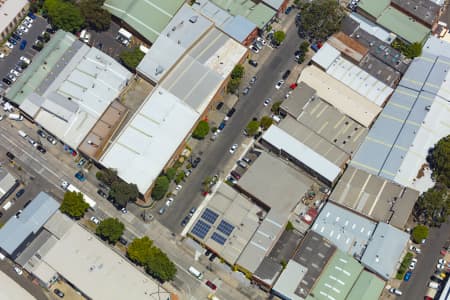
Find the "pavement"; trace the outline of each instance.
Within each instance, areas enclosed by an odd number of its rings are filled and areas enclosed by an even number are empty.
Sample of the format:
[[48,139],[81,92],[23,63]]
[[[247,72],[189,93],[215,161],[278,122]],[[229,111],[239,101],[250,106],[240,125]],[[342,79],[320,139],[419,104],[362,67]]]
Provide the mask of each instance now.
[[128,48],[123,45],[116,39],[120,27],[116,22],[111,22],[109,29],[105,31],[98,32],[91,30],[87,31],[91,34],[91,38],[89,43],[90,45],[99,49],[103,52],[109,55],[115,59],[119,61],[119,56],[121,52]]

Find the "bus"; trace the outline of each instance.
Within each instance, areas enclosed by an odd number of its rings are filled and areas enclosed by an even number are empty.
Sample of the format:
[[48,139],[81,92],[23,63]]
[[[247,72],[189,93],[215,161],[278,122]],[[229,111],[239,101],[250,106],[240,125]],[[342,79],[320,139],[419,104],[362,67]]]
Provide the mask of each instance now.
[[199,271],[195,268],[192,266],[190,266],[188,270],[189,272],[190,273],[198,279],[201,280],[203,277],[203,273]]

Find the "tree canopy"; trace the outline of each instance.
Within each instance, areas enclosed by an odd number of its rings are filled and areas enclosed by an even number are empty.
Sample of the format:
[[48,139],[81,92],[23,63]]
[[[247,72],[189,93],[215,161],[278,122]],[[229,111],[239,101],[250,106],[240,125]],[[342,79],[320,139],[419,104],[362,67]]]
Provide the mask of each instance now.
[[89,207],[89,205],[85,202],[83,198],[83,194],[79,192],[74,192],[68,191],[64,194],[64,198],[62,203],[60,207],[61,212],[62,212],[73,218],[78,219],[82,218]]
[[160,176],[156,179],[155,184],[152,190],[151,197],[155,200],[159,200],[163,198],[167,192],[169,187],[170,181],[167,177],[168,176]]
[[428,159],[430,166],[433,171],[433,177],[438,181],[445,185],[445,186],[450,187],[450,135],[441,139],[435,146],[431,151]]
[[420,196],[416,203],[414,213],[416,217],[422,223],[434,226],[445,222],[450,212],[450,200],[447,194],[448,190],[446,188],[438,186],[430,189]]
[[246,131],[249,136],[253,136],[258,132],[260,124],[260,122],[256,120],[253,120],[249,122],[246,128]]
[[128,247],[127,251],[127,255],[131,260],[139,265],[144,265],[148,256],[150,255],[151,249],[153,245],[153,241],[151,240],[146,236],[142,237],[144,238],[138,238],[134,239],[130,245]]
[[101,170],[96,173],[96,178],[100,181],[109,186],[111,186],[113,182],[119,180],[117,173],[117,170],[108,168],[108,169]]
[[69,1],[59,0],[45,0],[43,8],[47,13],[52,24],[57,27],[69,32],[78,32],[85,21],[78,6]]
[[128,202],[129,201],[135,201],[139,194],[138,188],[136,184],[128,183],[125,182],[120,180],[121,181],[116,181],[111,185],[110,196],[114,198],[115,202],[119,205],[125,208]]
[[135,48],[123,50],[119,55],[119,56],[124,65],[130,69],[134,71],[141,61],[145,55],[139,48],[140,47],[133,47]]
[[275,44],[280,45],[284,40],[286,36],[285,32],[281,31],[276,31],[273,36],[273,42],[274,40]]
[[197,139],[204,139],[209,132],[210,128],[208,122],[204,120],[201,120],[196,127],[191,136]]
[[233,69],[231,74],[231,78],[237,78],[241,79],[244,75],[245,71],[244,67],[240,64],[237,64]]
[[85,20],[85,24],[89,27],[97,31],[103,31],[108,29],[110,25],[111,21],[111,14],[106,10],[102,6],[104,1],[100,0],[81,0],[79,3],[80,10]]
[[269,116],[263,116],[260,121],[260,126],[264,129],[262,130],[267,130],[273,123],[273,119]]
[[100,236],[102,239],[106,240],[110,243],[116,243],[123,233],[125,228],[124,224],[121,222],[116,218],[108,218],[100,222],[96,229],[96,234]]
[[230,76],[231,78],[229,82],[228,81],[227,89],[229,93],[234,93],[238,88],[240,84],[241,80],[244,75],[245,71],[244,67],[241,65],[239,64],[234,67]]
[[423,240],[427,238],[429,233],[429,229],[427,226],[421,225],[419,225],[415,227],[412,232],[412,236],[415,243],[421,243],[422,241]]

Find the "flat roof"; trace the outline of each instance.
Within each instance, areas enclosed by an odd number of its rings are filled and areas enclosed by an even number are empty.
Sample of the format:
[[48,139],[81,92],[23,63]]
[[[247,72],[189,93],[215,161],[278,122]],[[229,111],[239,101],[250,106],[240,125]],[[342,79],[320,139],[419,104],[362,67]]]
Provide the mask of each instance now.
[[363,270],[360,275],[347,296],[345,300],[358,300],[362,299],[366,300],[375,300],[379,299],[386,283],[381,279],[375,275],[370,272]]
[[328,74],[322,71],[317,66],[307,66],[302,72],[299,78],[298,82],[303,81],[317,91],[317,95],[357,122],[366,127],[369,127],[382,109],[374,103],[370,101]]
[[112,14],[125,22],[145,38],[152,43],[155,42],[160,34],[184,2],[183,0],[173,0],[169,1],[157,0],[148,0],[144,1],[140,0],[106,0],[103,6]]
[[13,21],[21,11],[25,9],[25,7],[28,3],[28,1],[26,0],[6,0],[1,2],[0,9],[0,13],[2,17],[0,20],[0,32],[3,32]]
[[354,39],[342,32],[337,32],[330,37],[326,42],[341,52],[342,54],[347,56],[357,62],[360,62],[364,56],[368,54],[368,48]]
[[46,221],[57,211],[60,205],[57,201],[47,194],[41,191],[31,202],[27,207],[25,207],[19,217],[12,216],[0,230],[0,247],[7,253],[13,256],[18,249],[24,241],[37,234]]
[[360,26],[359,22],[358,22],[352,18],[348,15],[346,15],[343,19],[341,23],[340,30],[347,35],[352,35]]
[[[394,41],[396,36],[388,31],[387,31],[378,25],[359,14],[353,12],[348,15],[348,16],[355,21],[359,23],[359,28],[361,29],[380,40],[388,44],[390,44]],[[368,3],[372,1],[368,0],[363,2]]]
[[263,4],[264,3],[269,6],[276,10],[278,10],[284,2],[284,0],[263,0]]
[[390,0],[380,0],[376,1],[370,0],[362,0],[358,3],[357,7],[376,19],[377,18],[381,15],[384,10],[390,5]]
[[272,289],[275,294],[293,300],[302,300],[305,299],[295,294],[298,285],[303,279],[308,271],[308,269],[300,264],[293,260],[289,260],[285,268]]
[[312,57],[312,61],[318,65],[323,69],[326,71],[340,55],[340,51],[338,50],[330,44],[326,42],[323,45]]
[[127,182],[136,184],[140,192],[144,194],[152,184],[175,151],[186,137],[198,119],[199,114],[185,103],[160,86],[150,94],[128,123],[101,157],[100,162],[106,167],[116,169],[120,177]]
[[[256,231],[259,225],[259,218],[257,214],[261,211],[261,208],[226,184],[221,184],[206,206],[202,211],[190,231],[190,235],[204,244],[227,262],[232,265],[236,262],[241,253]],[[224,227],[228,227],[232,231],[227,231]],[[218,216],[213,218],[212,216]]]
[[329,198],[334,202],[347,207],[377,221],[385,222],[402,229],[406,223],[417,199],[419,195],[417,191],[399,185],[383,178],[349,166],[340,179]]
[[447,41],[439,38],[432,35],[430,35],[428,39],[426,41],[422,49],[422,51],[434,56],[445,56],[450,57],[450,56],[447,51],[450,49],[450,43]]
[[[318,155],[332,163],[338,167],[342,166],[350,159],[350,155],[333,143],[329,141],[314,131],[292,117],[287,115],[278,125],[280,129],[290,136],[294,138],[299,142],[318,154]],[[306,164],[314,162],[318,164],[321,163],[313,157],[308,162],[304,157],[301,161]],[[275,147],[282,146],[279,148],[285,148],[288,153],[293,149],[278,143]],[[310,165],[308,164],[308,166],[315,170],[319,168],[314,165]],[[272,144],[269,140],[265,139],[268,137],[263,137],[263,139]],[[332,182],[331,178],[326,178]]]
[[155,299],[166,299],[171,296],[160,284],[156,282],[114,251],[108,246],[72,220],[65,218],[65,222],[70,222],[71,224],[64,233],[42,256],[42,261],[55,270],[75,287],[80,290],[87,296],[92,299]]
[[316,100],[316,90],[312,88],[305,83],[301,81],[294,90],[292,90],[290,97],[281,102],[280,108],[288,114],[292,116],[293,118],[298,119],[302,115],[304,108],[312,99]]
[[215,4],[223,9],[227,11],[233,16],[240,15],[246,18],[253,23],[260,29],[263,29],[276,14],[275,10],[261,3],[256,4],[255,2],[249,0],[239,1],[217,0],[210,0]]
[[137,71],[141,73],[157,84],[161,78],[170,71],[170,70],[192,45],[198,41],[207,31],[213,27],[213,23],[194,10],[189,5],[184,4],[167,25],[156,40],[137,67]]
[[2,271],[0,271],[0,282],[2,283],[2,287],[0,290],[0,299],[17,300],[33,300],[37,299],[33,296],[21,286],[12,279]]
[[[430,29],[422,25],[393,7],[387,7],[377,19],[377,23],[389,30],[393,32],[405,40],[410,43],[418,42],[423,43],[430,33]],[[364,0],[357,5],[359,6]],[[379,2],[378,0],[373,2]]]
[[420,21],[425,24],[431,28],[439,16],[441,8],[441,6],[429,0],[392,0],[391,3],[392,6],[400,8],[406,12],[410,15],[412,15],[415,19]]
[[18,186],[18,180],[13,176],[4,168],[0,168],[0,199],[9,192],[17,183]]
[[[343,252],[338,250],[334,254],[318,279],[311,292],[306,299],[309,300],[315,299],[326,300],[332,299],[339,300],[345,300],[363,269],[362,265],[349,255]],[[365,299],[364,297],[359,299]]]
[[377,223],[331,202],[327,202],[318,215],[311,229],[326,238],[334,244],[341,250],[357,258],[361,257],[367,244],[375,231],[376,225]]
[[361,262],[364,265],[371,271],[376,273],[386,280],[390,279],[394,274],[400,261],[403,252],[409,240],[410,235],[403,231],[395,228],[385,223],[379,222],[377,227],[362,257]]

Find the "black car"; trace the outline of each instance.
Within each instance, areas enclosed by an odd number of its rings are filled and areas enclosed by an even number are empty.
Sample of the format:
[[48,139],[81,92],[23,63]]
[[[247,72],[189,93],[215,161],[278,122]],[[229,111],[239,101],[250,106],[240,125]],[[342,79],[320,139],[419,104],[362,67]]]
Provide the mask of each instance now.
[[191,165],[192,165],[193,168],[196,168],[200,162],[202,160],[200,159],[202,158],[198,157],[194,159]]
[[15,33],[14,33],[10,36],[13,38],[18,41],[22,40],[21,39],[20,35]]
[[122,245],[126,246],[128,243],[128,242],[125,238],[121,236],[119,239],[119,241]]
[[7,78],[3,78],[2,81],[8,85],[11,85],[12,83],[12,81],[11,80]]
[[286,70],[282,77],[283,80],[286,80],[289,76],[291,72],[290,70]]
[[39,129],[37,132],[39,136],[43,137],[41,138],[46,138],[47,135],[46,134],[43,130]]
[[254,60],[249,60],[249,62],[248,60],[249,64],[253,66],[253,67],[257,67],[258,65],[258,63]]
[[55,290],[54,288],[54,293],[61,298],[62,298],[64,297],[64,293],[60,290],[56,288]]
[[100,196],[106,199],[107,197],[108,199],[108,194],[102,190],[100,189],[98,189],[97,192]]
[[15,159],[15,155],[14,155],[10,152],[6,152],[6,155],[10,160],[14,160]]
[[224,103],[225,102],[219,102],[216,107],[217,110],[219,110],[223,107]]
[[184,218],[181,223],[181,226],[184,227],[186,226],[190,219],[190,218],[191,217],[188,216],[184,217]]
[[45,40],[43,36],[38,36],[37,39],[38,40],[42,42],[46,41]]
[[35,45],[33,45],[32,48],[37,51],[39,52],[43,49],[42,48]]
[[15,69],[16,71],[21,73],[22,71],[23,73],[23,68],[21,66],[17,65],[14,67],[14,71]]
[[21,189],[16,193],[15,197],[16,195],[16,198],[22,197],[21,196],[25,193],[25,189]]
[[227,117],[232,117],[233,113],[234,114],[236,110],[234,107],[230,109],[227,114]]
[[38,151],[44,154],[46,153],[46,149],[41,145],[37,145],[36,147]]
[[217,256],[213,253],[209,258],[209,259],[212,263]]
[[52,34],[56,32],[56,30],[52,28],[46,28],[46,32],[47,32]]
[[11,38],[9,38],[8,41],[9,42],[14,45],[18,44],[17,43],[17,41],[15,39]]

